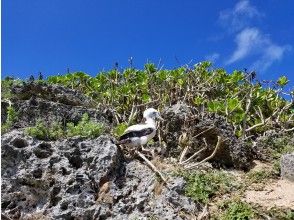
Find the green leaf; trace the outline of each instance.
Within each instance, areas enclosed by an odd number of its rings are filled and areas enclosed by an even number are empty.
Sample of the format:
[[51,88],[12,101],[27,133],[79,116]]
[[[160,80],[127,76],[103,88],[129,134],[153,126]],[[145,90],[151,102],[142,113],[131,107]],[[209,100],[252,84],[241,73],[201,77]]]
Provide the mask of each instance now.
[[121,123],[116,126],[113,130],[113,132],[116,137],[121,137],[119,136],[123,135],[124,131],[127,129],[128,125],[128,124],[124,122],[125,123]]
[[287,77],[283,76],[281,77],[277,80],[278,85],[282,86],[282,87],[288,84],[289,80],[288,81]]
[[143,94],[142,97],[142,101],[145,103],[151,101],[151,97],[147,94]]
[[195,97],[193,101],[196,106],[198,106],[204,103],[204,98],[200,96],[196,96],[198,97]]
[[240,106],[239,100],[236,98],[229,98],[227,101],[227,106],[229,111],[231,112],[236,109],[236,108]]

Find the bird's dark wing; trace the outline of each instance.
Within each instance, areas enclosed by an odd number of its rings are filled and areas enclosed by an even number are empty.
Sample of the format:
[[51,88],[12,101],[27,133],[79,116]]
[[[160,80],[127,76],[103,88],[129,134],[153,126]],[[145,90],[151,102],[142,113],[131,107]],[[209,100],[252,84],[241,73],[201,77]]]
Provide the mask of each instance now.
[[119,138],[119,141],[132,138],[135,137],[139,137],[146,136],[152,133],[155,130],[152,128],[144,128],[146,129],[136,130],[131,130],[124,134]]

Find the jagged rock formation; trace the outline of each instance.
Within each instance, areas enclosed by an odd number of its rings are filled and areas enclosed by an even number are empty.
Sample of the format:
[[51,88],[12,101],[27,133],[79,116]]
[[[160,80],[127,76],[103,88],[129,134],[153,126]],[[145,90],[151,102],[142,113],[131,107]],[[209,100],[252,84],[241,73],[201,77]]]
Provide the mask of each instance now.
[[[81,119],[83,114],[87,113],[92,120],[102,122],[105,126],[107,128],[113,123],[114,117],[112,110],[108,108],[98,109],[96,108],[90,99],[78,91],[56,85],[52,85],[44,83],[38,83],[33,82],[29,83],[26,83],[22,85],[17,85],[12,88],[13,99],[12,106],[18,111],[18,120],[14,125],[15,128],[22,128],[35,125],[37,119],[41,119],[49,123],[54,121],[58,121],[65,125],[68,122],[76,123]],[[3,119],[6,119],[4,112]]]
[[184,180],[178,178],[171,178],[167,187],[163,186],[154,178],[154,174],[148,167],[137,160],[126,161],[118,147],[113,144],[113,140],[105,135],[93,140],[82,140],[78,138],[52,142],[40,141],[24,136],[23,132],[15,130],[2,136],[2,213],[13,219],[47,218],[52,219],[119,219],[144,218],[156,216],[162,219],[187,219],[188,217],[180,216],[178,212],[193,214],[198,210],[198,205],[183,195]]
[[[192,150],[190,154],[192,154],[205,147],[204,138],[207,144],[207,149],[200,154],[198,159],[201,160],[212,154],[217,142],[217,136],[221,136],[223,140],[224,140],[216,154],[211,161],[218,166],[234,167],[240,169],[248,170],[251,164],[253,157],[250,148],[238,140],[234,133],[232,126],[226,122],[225,118],[214,114],[202,113],[203,114],[198,113],[197,109],[188,106],[182,103],[178,103],[165,109],[162,114],[165,119],[164,125],[161,129],[163,132],[163,138],[166,142],[168,147],[167,151],[169,155],[179,155],[183,149],[179,145],[179,137],[185,132],[187,133],[188,143]],[[199,136],[201,132],[205,132]],[[207,130],[207,132],[203,131]]]

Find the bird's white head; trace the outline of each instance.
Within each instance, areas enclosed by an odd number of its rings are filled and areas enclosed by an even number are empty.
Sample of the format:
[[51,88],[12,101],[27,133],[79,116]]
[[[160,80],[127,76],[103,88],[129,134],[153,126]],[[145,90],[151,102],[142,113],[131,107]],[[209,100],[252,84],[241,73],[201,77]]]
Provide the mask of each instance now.
[[149,108],[145,110],[143,114],[143,116],[146,120],[151,119],[153,120],[158,119],[163,120],[163,119],[160,115],[160,114],[156,109],[152,108]]

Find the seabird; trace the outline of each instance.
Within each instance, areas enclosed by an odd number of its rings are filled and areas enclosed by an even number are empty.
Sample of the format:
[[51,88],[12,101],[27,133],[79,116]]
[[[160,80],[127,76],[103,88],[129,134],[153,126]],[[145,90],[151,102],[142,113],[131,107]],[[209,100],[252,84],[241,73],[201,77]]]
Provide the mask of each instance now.
[[144,111],[143,116],[145,120],[145,122],[146,123],[133,125],[127,128],[124,133],[119,139],[118,145],[119,144],[121,144],[133,147],[137,147],[141,146],[142,150],[144,150],[143,145],[147,144],[147,142],[155,136],[156,132],[156,124],[155,120],[158,119],[163,120],[158,111],[153,108],[149,108]]

